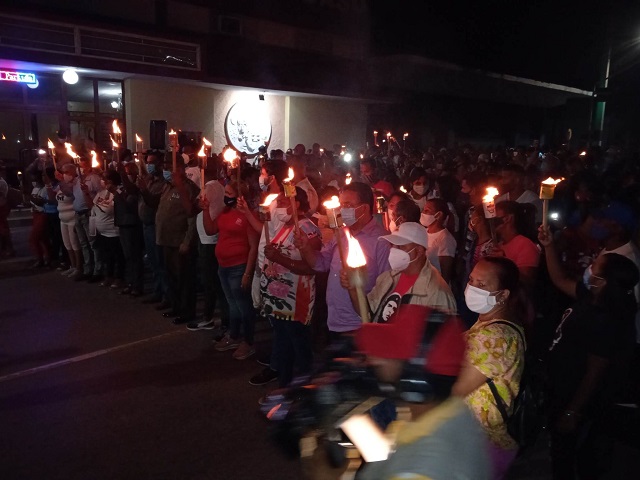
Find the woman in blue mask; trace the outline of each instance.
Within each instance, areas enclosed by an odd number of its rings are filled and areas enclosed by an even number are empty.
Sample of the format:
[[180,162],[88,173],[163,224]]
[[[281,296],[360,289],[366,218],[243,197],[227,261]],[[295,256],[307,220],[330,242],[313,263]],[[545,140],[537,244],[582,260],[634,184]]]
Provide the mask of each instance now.
[[545,249],[546,264],[552,282],[559,290],[577,301],[564,312],[548,350],[549,395],[547,405],[549,417],[548,424],[551,435],[553,479],[598,478],[605,472],[610,460],[607,456],[611,449],[606,447],[611,441],[604,431],[610,409],[619,398],[632,374],[628,370],[632,358],[635,339],[635,314],[637,306],[633,290],[639,279],[638,270],[632,261],[622,255],[611,253],[599,256],[592,265],[590,275],[586,283],[567,274],[562,268],[549,228],[540,226],[538,240]]

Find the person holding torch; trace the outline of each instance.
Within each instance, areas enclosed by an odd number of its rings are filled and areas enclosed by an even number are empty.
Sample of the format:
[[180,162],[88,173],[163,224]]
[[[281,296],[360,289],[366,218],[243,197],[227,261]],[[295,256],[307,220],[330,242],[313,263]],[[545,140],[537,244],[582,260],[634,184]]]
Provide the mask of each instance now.
[[[353,182],[349,185],[345,186],[339,196],[342,218],[351,235],[359,242],[366,259],[366,279],[364,290],[366,294],[372,289],[379,275],[389,269],[389,253],[390,247],[388,242],[378,242],[379,238],[387,233],[373,218],[374,198],[370,186],[360,182]],[[320,252],[315,252],[305,235],[300,234],[295,236],[295,245],[301,252],[303,258],[310,267],[319,272],[329,272],[326,295],[328,311],[327,324],[330,334],[334,337],[358,330],[362,324],[362,320],[354,308],[348,292],[341,286],[340,272],[343,268],[343,261],[335,238],[326,244]],[[347,250],[345,235],[341,233],[340,237],[345,251]]]

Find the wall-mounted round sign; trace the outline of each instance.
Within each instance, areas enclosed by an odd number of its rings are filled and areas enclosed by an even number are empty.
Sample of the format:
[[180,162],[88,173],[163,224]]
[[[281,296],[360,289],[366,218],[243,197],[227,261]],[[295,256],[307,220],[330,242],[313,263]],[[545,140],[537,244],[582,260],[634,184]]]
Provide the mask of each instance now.
[[241,152],[244,152],[251,157],[259,152],[259,147],[266,145],[270,142],[272,128],[265,101],[257,101],[244,101],[234,104],[228,111],[225,121],[225,133],[230,146]]

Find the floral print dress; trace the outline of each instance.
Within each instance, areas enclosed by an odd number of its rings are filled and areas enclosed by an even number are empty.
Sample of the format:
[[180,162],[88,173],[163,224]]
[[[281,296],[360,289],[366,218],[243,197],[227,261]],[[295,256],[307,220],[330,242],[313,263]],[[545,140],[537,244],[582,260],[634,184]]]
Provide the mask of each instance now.
[[[466,333],[467,344],[466,361],[475,367],[486,377],[493,380],[498,392],[508,407],[507,411],[511,415],[513,401],[518,393],[524,364],[525,345],[523,345],[520,334],[511,326],[497,323],[495,319],[490,322],[476,322]],[[467,396],[465,400],[487,434],[491,442],[504,449],[514,449],[518,446],[508,432],[489,386],[485,383]],[[514,323],[508,322],[517,327]]]
[[[261,268],[260,287],[262,298],[261,312],[263,316],[280,320],[297,321],[305,325],[309,324],[312,316],[315,299],[315,275],[299,275],[292,272],[284,266],[266,259]],[[294,226],[284,224],[271,241],[271,244],[277,246],[283,255],[293,260],[302,260],[300,252],[293,244]],[[321,235],[317,226],[307,219],[300,219],[299,224],[301,232],[311,239]]]

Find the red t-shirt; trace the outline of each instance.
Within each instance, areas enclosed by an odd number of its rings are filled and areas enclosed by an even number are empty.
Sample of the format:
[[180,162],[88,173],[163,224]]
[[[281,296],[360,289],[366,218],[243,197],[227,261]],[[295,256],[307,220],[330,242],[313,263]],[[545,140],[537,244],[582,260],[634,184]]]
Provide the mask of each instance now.
[[529,239],[521,235],[518,235],[506,244],[501,245],[506,257],[514,262],[518,268],[536,267],[539,265],[540,251],[536,245]]
[[216,249],[216,255],[218,262],[221,267],[229,267],[246,264],[249,252],[249,235],[252,234],[251,227],[245,215],[234,209],[226,209],[217,217],[217,221],[219,233]]

